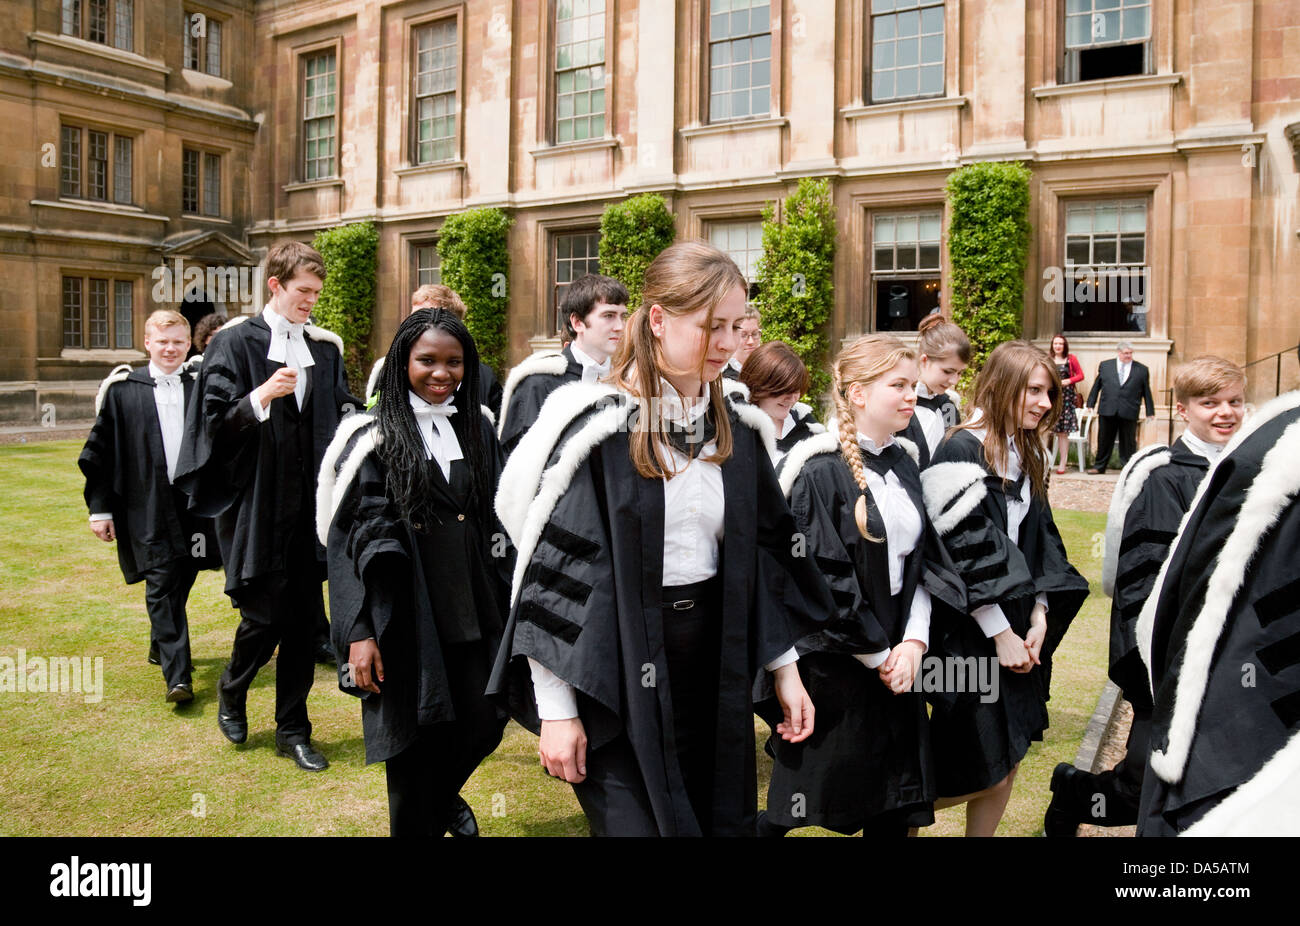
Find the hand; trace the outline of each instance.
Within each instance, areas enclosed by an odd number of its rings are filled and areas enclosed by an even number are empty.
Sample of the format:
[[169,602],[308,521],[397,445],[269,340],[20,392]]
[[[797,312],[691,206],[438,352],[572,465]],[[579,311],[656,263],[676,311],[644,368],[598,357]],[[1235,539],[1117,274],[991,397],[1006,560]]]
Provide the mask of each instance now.
[[901,694],[911,689],[919,667],[924,648],[918,640],[906,640],[896,646],[878,670],[882,682],[895,694]]
[[113,520],[110,519],[91,522],[90,527],[94,534],[103,541],[110,542],[116,539],[115,529]]
[[1046,613],[1042,606],[1036,603],[1031,614],[1031,627],[1024,640],[1025,645],[1029,655],[1035,665],[1041,665],[1040,652],[1045,638],[1047,627]]
[[1147,415],[1146,421],[1149,423],[1155,422],[1158,418],[1154,415]]
[[994,636],[994,641],[1000,665],[1014,672],[1021,673],[1027,673],[1032,667],[1032,662],[1024,640],[1009,627]]
[[539,755],[542,765],[550,775],[572,783],[580,783],[586,779],[586,757],[587,740],[582,722],[579,718],[559,720],[543,720],[541,724],[541,734],[539,746]]
[[282,397],[293,393],[296,386],[298,374],[297,370],[290,367],[281,367],[271,377],[255,390],[256,399],[264,409],[272,399]]
[[380,693],[378,682],[384,682],[384,671],[382,659],[377,643],[373,638],[350,643],[348,658],[348,662],[352,669],[354,683],[363,690],[375,693]]
[[773,671],[775,693],[784,713],[784,720],[776,726],[776,731],[785,740],[792,743],[803,741],[812,734],[814,725],[814,706],[803,684],[795,661]]

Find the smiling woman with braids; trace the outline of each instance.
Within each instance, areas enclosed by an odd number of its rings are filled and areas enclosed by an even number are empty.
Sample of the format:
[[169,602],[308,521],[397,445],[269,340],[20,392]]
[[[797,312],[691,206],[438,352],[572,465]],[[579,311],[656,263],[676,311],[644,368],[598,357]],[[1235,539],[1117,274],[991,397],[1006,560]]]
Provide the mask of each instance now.
[[343,421],[322,466],[319,531],[328,551],[333,640],[340,657],[343,690],[361,697],[367,762],[386,761],[391,835],[441,836],[453,823],[459,835],[474,821],[456,794],[475,768],[499,743],[505,719],[483,695],[504,622],[508,568],[505,545],[490,509],[503,461],[495,435],[478,402],[478,356],[470,333],[454,314],[443,309],[414,311],[399,327],[382,367],[378,404],[373,412]]

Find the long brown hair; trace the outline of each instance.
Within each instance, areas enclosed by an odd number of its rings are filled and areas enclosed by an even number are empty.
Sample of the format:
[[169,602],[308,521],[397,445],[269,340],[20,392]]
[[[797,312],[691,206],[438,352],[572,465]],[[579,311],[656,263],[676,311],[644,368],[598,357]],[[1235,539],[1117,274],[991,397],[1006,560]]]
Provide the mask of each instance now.
[[862,536],[871,542],[882,542],[884,538],[872,536],[868,529],[867,482],[851,404],[847,396],[847,389],[855,383],[867,386],[883,376],[904,360],[916,360],[916,353],[896,337],[885,333],[874,333],[860,337],[841,351],[832,368],[832,395],[837,415],[838,433],[841,452],[861,492],[855,506],[855,521]]
[[[981,428],[986,430],[983,445],[984,458],[996,472],[1006,472],[1008,460],[1007,439],[1013,441],[1034,495],[1046,496],[1045,480],[1047,463],[1045,442],[1061,413],[1062,386],[1056,366],[1044,351],[1024,340],[1003,342],[990,353],[976,379],[971,406],[981,411],[981,415],[953,428],[952,431]],[[1025,390],[1035,366],[1042,368],[1048,375],[1052,408],[1041,417],[1035,429],[1028,431],[1020,426]]]
[[972,353],[970,341],[962,328],[939,313],[935,312],[923,317],[918,327],[919,338],[917,350],[933,361],[953,353],[963,364],[970,364]]
[[[720,250],[702,241],[690,240],[675,243],[660,253],[645,270],[641,308],[632,315],[612,360],[610,379],[617,387],[641,399],[641,409],[630,437],[631,459],[638,473],[645,478],[669,478],[676,473],[662,435],[664,428],[660,381],[664,374],[682,375],[691,371],[669,369],[663,357],[660,342],[650,329],[649,308],[658,304],[669,317],[679,317],[706,307],[705,340],[698,373],[703,378],[715,307],[736,287],[747,292],[747,281],[732,259]],[[709,386],[710,412],[716,425],[716,452],[705,460],[721,464],[732,454],[733,438],[719,376]]]

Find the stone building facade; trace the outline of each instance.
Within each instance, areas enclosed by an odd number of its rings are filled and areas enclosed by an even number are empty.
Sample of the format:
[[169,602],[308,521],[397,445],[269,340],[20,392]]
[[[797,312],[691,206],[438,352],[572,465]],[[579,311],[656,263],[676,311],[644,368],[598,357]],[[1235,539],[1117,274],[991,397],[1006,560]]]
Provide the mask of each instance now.
[[[955,166],[982,160],[1020,160],[1031,166],[1033,242],[1025,284],[1026,334],[1042,341],[1064,329],[1090,376],[1125,336],[1163,389],[1171,363],[1210,350],[1244,363],[1300,343],[1298,228],[1300,140],[1300,0],[295,0],[183,3],[178,0],[39,0],[0,11],[0,131],[5,150],[0,262],[7,283],[0,309],[0,414],[10,421],[34,414],[51,397],[74,403],[114,361],[139,359],[146,312],[202,285],[207,302],[224,302],[208,280],[155,291],[158,267],[251,268],[272,241],[367,218],[381,229],[375,346],[387,344],[417,283],[437,280],[436,238],[445,216],[476,206],[499,206],[512,214],[509,337],[511,360],[556,343],[556,296],[566,281],[594,267],[603,206],[642,191],[662,193],[676,216],[679,236],[713,239],[751,273],[761,250],[758,215],[805,176],[830,177],[839,222],[833,338],[884,329],[906,334],[926,310],[949,307],[944,181]],[[1293,356],[1282,367],[1283,388],[1299,384]],[[129,176],[129,197],[99,182]],[[71,330],[79,297],[82,330]]]

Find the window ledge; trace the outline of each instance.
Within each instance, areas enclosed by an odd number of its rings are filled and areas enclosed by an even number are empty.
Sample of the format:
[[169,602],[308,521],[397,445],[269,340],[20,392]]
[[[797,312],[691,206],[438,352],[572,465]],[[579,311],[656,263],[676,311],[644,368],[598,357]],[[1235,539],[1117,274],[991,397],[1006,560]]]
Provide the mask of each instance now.
[[398,176],[405,176],[467,169],[467,162],[463,160],[444,161],[432,162],[427,164],[411,165],[395,169],[391,172]]
[[869,116],[892,113],[944,109],[958,109],[967,105],[969,99],[963,95],[953,97],[930,97],[875,104],[859,104],[840,108],[840,115],[847,119],[852,120]]
[[687,127],[679,129],[679,134],[685,138],[714,135],[723,135],[735,132],[741,132],[783,127],[788,124],[788,119],[784,117],[765,117],[754,119],[742,119]]
[[93,213],[103,215],[108,214],[164,222],[169,221],[168,217],[146,213],[142,207],[91,200],[72,199],[53,201],[35,199],[30,201],[31,206]]
[[182,78],[192,87],[202,89],[228,90],[233,88],[233,82],[219,75],[213,75],[203,71],[184,67],[182,71]]
[[1163,86],[1173,87],[1183,81],[1183,76],[1180,72],[1170,74],[1139,75],[1036,87],[1030,91],[1036,99],[1042,99],[1060,96],[1083,95],[1130,89],[1144,89]]
[[544,159],[550,157],[557,157],[569,154],[616,148],[619,144],[619,139],[611,137],[601,138],[562,143],[544,146],[531,150],[530,154],[536,159]]
[[213,216],[187,212],[182,212],[181,219],[187,221],[194,221],[226,224],[230,224],[232,220],[218,216]]
[[81,53],[88,53],[106,59],[126,64],[168,76],[172,69],[158,61],[144,57],[136,53],[121,50],[112,46],[60,34],[38,31],[28,33],[29,42],[42,43]]
[[62,348],[56,361],[52,358],[41,358],[50,362],[76,362],[101,364],[106,363],[121,363],[145,359],[148,355],[144,352],[136,349],[112,349]]
[[292,192],[310,189],[317,189],[333,187],[342,187],[344,184],[343,179],[335,177],[316,180],[290,183],[282,186],[282,191],[287,192]]

